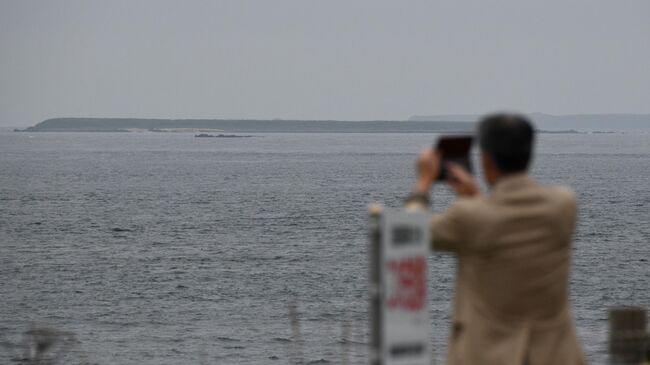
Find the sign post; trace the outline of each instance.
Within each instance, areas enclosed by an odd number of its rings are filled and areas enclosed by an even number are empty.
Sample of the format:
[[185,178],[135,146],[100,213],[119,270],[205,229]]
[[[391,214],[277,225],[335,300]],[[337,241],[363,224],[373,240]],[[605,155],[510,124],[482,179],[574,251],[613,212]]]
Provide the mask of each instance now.
[[383,209],[377,205],[370,208],[371,224],[370,274],[371,282],[370,289],[371,311],[371,364],[392,365],[431,365],[430,332],[430,322],[428,312],[427,287],[427,260],[430,250],[429,216],[423,212],[409,212]]

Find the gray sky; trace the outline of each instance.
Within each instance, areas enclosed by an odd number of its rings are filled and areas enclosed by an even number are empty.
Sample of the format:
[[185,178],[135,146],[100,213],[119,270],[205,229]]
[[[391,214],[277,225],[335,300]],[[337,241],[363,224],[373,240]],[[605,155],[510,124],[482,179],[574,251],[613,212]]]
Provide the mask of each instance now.
[[404,119],[414,114],[480,113],[502,108],[553,113],[650,112],[650,0],[603,1],[597,0],[391,1],[377,0],[141,1],[68,1],[0,1],[0,126],[27,126],[51,117],[76,116],[111,117],[342,119]]

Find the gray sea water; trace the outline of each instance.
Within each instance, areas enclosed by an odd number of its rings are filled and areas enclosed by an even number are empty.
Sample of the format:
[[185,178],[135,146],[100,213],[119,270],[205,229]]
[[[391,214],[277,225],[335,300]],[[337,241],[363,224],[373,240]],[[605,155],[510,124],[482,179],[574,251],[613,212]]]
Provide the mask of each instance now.
[[[253,138],[231,139],[196,138],[187,133],[16,133],[0,132],[0,364],[21,363],[26,330],[48,327],[74,336],[59,361],[65,364],[274,364],[298,360],[321,363],[367,363],[367,205],[374,201],[397,207],[412,186],[414,157],[437,136],[432,134],[265,134]],[[650,307],[650,139],[649,133],[575,134],[540,135],[532,174],[545,184],[569,184],[578,194],[580,203],[571,284],[574,317],[589,360],[596,365],[606,363],[607,308],[621,304]],[[430,261],[430,313],[436,364],[444,359],[455,260],[450,255],[432,254]],[[433,192],[434,210],[441,210],[453,199],[449,189],[437,185]],[[293,338],[288,306],[296,303],[301,337]]]

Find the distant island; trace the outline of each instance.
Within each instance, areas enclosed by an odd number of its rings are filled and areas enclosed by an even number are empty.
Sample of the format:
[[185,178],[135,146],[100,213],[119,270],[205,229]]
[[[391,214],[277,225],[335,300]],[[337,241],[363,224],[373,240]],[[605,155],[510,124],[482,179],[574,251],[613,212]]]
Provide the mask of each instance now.
[[[530,113],[528,115],[535,125],[537,129],[546,131],[547,132],[559,130],[567,131],[574,130],[590,131],[601,130],[650,130],[650,114],[584,114],[562,115],[554,115],[542,113]],[[420,122],[441,120],[459,122],[476,121],[482,116],[467,114],[457,115],[420,115],[412,116],[407,120]]]
[[443,121],[425,122],[403,121],[347,121],[325,120],[238,120],[216,119],[149,119],[127,118],[57,118],[46,120],[32,127],[16,130],[20,132],[134,132],[139,131],[162,132],[200,132],[204,133],[219,132],[259,133],[264,132],[311,133],[393,133],[397,132],[408,133],[435,133],[472,132],[475,126],[475,122],[447,122]]
[[[480,115],[443,115],[413,116],[405,121],[375,120],[367,121],[315,120],[288,120],[276,119],[262,120],[240,119],[153,119],[131,118],[55,118],[45,120],[31,127],[14,130],[18,132],[169,132],[206,133],[224,132],[235,133],[419,133],[473,133]],[[650,130],[650,114],[598,114],[554,115],[539,113],[528,114],[540,133],[605,133],[616,130]]]

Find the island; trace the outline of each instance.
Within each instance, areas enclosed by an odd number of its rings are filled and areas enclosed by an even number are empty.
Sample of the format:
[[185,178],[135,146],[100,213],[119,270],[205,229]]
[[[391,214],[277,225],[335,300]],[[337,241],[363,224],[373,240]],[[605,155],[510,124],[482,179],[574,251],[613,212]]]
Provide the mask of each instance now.
[[[155,119],[133,118],[58,118],[48,119],[26,129],[15,129],[16,132],[142,132],[203,133],[210,134],[227,132],[231,133],[473,133],[480,115],[459,115],[441,115],[413,116],[406,120],[370,120],[366,121],[320,120],[248,119]],[[532,112],[529,116],[540,133],[596,133],[626,130],[650,130],[650,114],[594,114],[554,115]]]
[[[578,131],[597,133],[604,131],[610,132],[624,130],[650,130],[650,114],[611,113],[595,114],[579,114],[557,115],[542,113],[529,113],[527,115],[540,132],[549,133],[556,131],[560,131],[560,133],[578,133]],[[448,115],[415,115],[410,117],[408,121],[436,121],[440,120],[449,121],[477,121],[482,115],[473,114],[450,114]]]
[[231,135],[221,134],[215,135],[204,133],[200,133],[202,134],[197,134],[193,137],[200,138],[247,138],[254,137],[251,135],[239,135],[229,134]]
[[43,121],[34,126],[18,130],[20,132],[172,132],[213,133],[217,132],[240,133],[472,133],[475,128],[475,122],[415,121],[351,121],[329,120],[288,120],[274,119],[270,120],[230,119],[148,119],[126,118],[56,118]]

